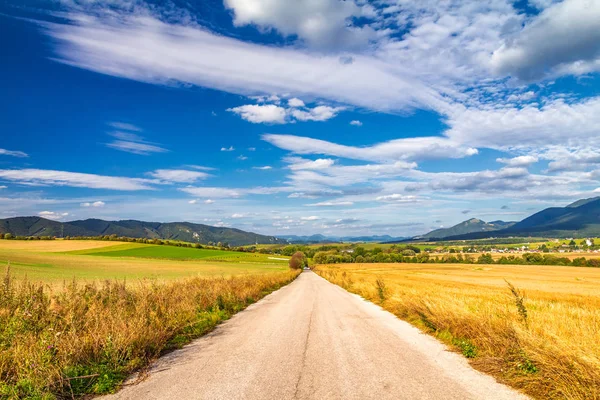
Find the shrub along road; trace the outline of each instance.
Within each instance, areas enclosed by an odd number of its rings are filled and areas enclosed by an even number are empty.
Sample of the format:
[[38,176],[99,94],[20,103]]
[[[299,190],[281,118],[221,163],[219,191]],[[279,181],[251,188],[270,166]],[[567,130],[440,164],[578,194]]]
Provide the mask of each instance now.
[[292,283],[237,314],[210,334],[195,341],[191,344],[160,359],[141,382],[128,384],[118,393],[105,399],[334,399],[526,399],[522,395],[471,368],[462,356],[447,351],[443,345],[375,305],[330,283],[311,272],[304,272]]

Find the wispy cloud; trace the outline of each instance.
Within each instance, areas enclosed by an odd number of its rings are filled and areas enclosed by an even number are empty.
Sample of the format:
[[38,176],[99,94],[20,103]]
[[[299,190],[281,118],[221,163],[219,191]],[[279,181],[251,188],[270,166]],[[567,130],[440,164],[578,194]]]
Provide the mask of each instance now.
[[85,202],[80,204],[81,207],[93,207],[97,208],[104,207],[106,203],[102,201],[96,201],[94,202]]
[[49,211],[42,211],[38,213],[40,217],[53,220],[62,220],[68,216],[69,216],[69,212],[62,212],[64,213]]
[[106,189],[124,191],[153,190],[152,184],[157,182],[145,179],[121,177],[108,176],[92,174],[52,170],[32,169],[5,169],[0,171],[0,179],[7,180],[26,185],[49,186],[61,186],[80,187],[98,189]]
[[[143,155],[149,155],[155,153],[161,153],[168,152],[168,150],[159,146],[159,145],[146,141],[143,137],[136,133],[131,132],[142,132],[142,129],[130,124],[117,122],[113,122],[108,124],[113,128],[123,129],[118,131],[109,132],[109,135],[113,136],[116,140],[106,144],[107,147],[134,154]],[[128,132],[121,131],[123,130],[127,130]]]
[[24,152],[20,151],[13,151],[0,148],[0,155],[4,155],[16,157],[24,158],[28,157],[28,154]]
[[320,202],[311,204],[307,204],[306,206],[317,207],[338,207],[347,206],[351,206],[355,203],[348,201],[329,201],[327,202]]
[[169,182],[182,183],[192,183],[196,181],[206,179],[212,175],[204,172],[186,170],[176,169],[159,169],[148,173],[148,175],[154,178],[162,180]]
[[231,152],[235,150],[236,149],[232,146],[228,147],[222,147],[220,150],[220,151],[225,152]]

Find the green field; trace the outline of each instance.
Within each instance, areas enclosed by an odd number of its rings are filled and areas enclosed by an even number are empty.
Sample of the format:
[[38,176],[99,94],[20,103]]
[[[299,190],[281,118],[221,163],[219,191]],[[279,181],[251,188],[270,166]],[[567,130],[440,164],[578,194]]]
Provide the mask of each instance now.
[[88,255],[112,257],[126,257],[175,260],[192,260],[223,261],[246,262],[256,262],[274,264],[286,263],[286,260],[277,260],[284,257],[275,257],[265,254],[236,252],[232,251],[207,249],[199,249],[184,247],[166,246],[132,243],[128,243],[101,248],[71,251],[67,254],[80,255]]
[[183,277],[204,276],[227,276],[288,270],[287,257],[216,250],[142,244],[92,241],[13,241],[1,240],[0,245],[0,265],[10,265],[12,273],[18,277],[27,276],[29,280],[58,284],[75,279],[87,281],[93,281],[111,279],[146,279],[169,280]]

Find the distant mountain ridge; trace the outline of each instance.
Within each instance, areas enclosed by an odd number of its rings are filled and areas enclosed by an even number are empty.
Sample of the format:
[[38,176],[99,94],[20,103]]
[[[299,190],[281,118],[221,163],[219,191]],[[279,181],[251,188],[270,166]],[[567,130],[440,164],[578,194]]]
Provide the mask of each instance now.
[[284,236],[280,236],[280,238],[285,240],[290,243],[300,244],[305,243],[314,243],[312,244],[321,243],[348,242],[381,242],[398,241],[406,239],[406,237],[393,237],[389,235],[355,236],[327,236],[320,234],[314,234],[316,235],[304,236],[292,235]]
[[273,236],[269,236],[248,232],[233,228],[217,227],[186,222],[177,222],[167,223],[139,221],[135,220],[107,221],[99,219],[92,219],[64,222],[54,221],[39,217],[17,217],[13,218],[0,219],[0,233],[10,233],[16,236],[90,236],[115,235],[135,238],[166,239],[207,244],[209,242],[221,242],[236,246],[255,244],[285,244],[285,241]]
[[511,226],[515,224],[515,222],[495,221],[489,222],[489,223],[476,218],[475,217],[448,228],[442,228],[434,230],[424,235],[414,237],[414,239],[428,239],[432,240],[437,239],[443,239],[449,237],[468,234],[478,232],[489,232],[501,230]]
[[600,197],[579,200],[564,207],[550,207],[536,213],[509,227],[491,232],[475,232],[445,237],[444,240],[462,240],[488,238],[492,236],[497,237],[523,236],[554,237],[572,237],[576,238],[600,236]]

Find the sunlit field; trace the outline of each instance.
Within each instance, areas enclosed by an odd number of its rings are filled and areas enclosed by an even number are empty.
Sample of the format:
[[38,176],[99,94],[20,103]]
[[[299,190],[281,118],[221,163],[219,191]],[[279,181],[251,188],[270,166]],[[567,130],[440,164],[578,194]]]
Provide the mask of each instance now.
[[125,279],[135,279],[148,278],[162,280],[167,280],[185,277],[222,275],[229,276],[242,274],[281,271],[287,269],[287,260],[282,256],[275,257],[268,255],[215,250],[141,244],[97,241],[65,241],[61,240],[49,241],[34,241],[0,240],[0,266],[10,264],[12,273],[17,277],[26,277],[33,281],[42,281],[46,283],[60,283],[76,278],[82,280]]
[[326,279],[381,305],[388,310],[444,341],[452,348],[463,353],[475,368],[493,375],[499,380],[509,384],[538,399],[557,398],[582,399],[600,399],[600,269],[571,267],[438,264],[339,264],[319,266],[315,270]]
[[0,277],[0,399],[41,399],[70,398],[86,394],[99,394],[113,392],[130,373],[144,367],[167,350],[176,348],[209,331],[222,321],[295,278],[299,272],[289,270],[287,258],[271,259],[267,256],[225,251],[96,241],[32,241],[0,240],[0,262],[8,267]]

